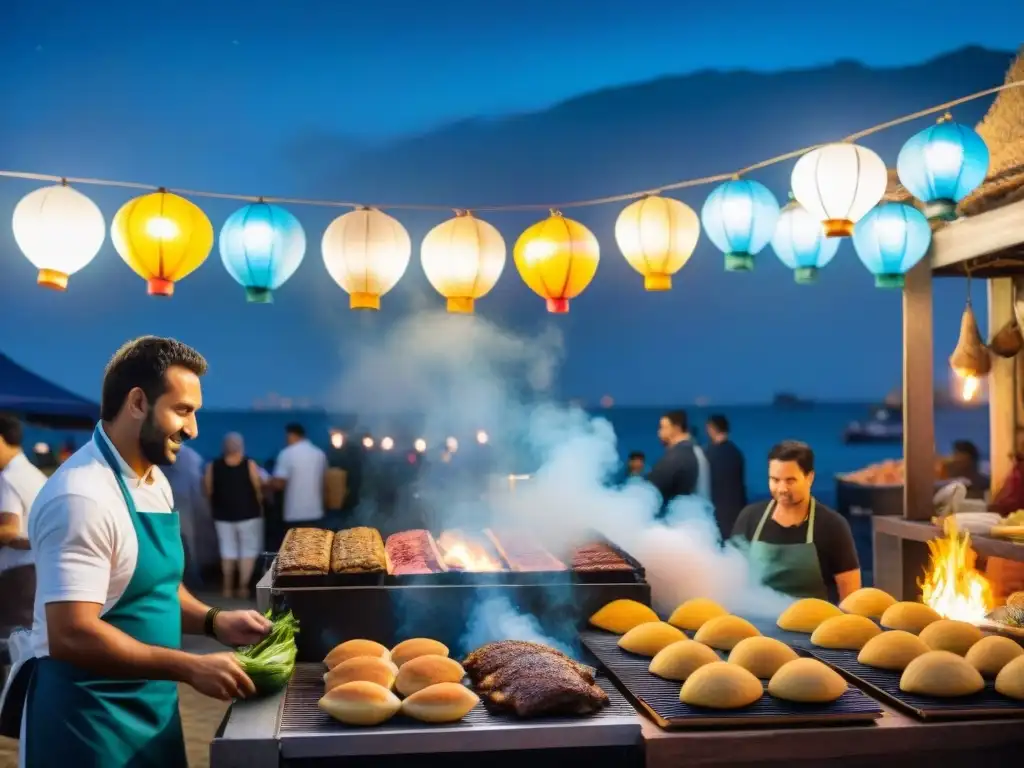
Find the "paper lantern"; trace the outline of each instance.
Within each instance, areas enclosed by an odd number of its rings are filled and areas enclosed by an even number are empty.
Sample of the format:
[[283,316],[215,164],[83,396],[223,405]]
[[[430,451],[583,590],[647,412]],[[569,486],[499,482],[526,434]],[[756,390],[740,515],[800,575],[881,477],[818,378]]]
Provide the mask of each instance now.
[[931,228],[924,214],[913,206],[900,203],[885,203],[873,209],[857,223],[853,236],[853,243],[858,256],[875,278],[875,286],[885,288],[903,288],[904,275],[926,255],[931,243]]
[[755,256],[771,241],[780,212],[778,202],[770,190],[759,182],[747,179],[734,179],[717,186],[707,198],[701,212],[701,221],[709,238],[716,247],[725,254],[725,266],[727,271],[749,271],[753,269]]
[[771,241],[772,248],[782,263],[794,272],[794,278],[797,283],[806,284],[814,282],[818,271],[827,265],[835,256],[840,244],[839,239],[826,237],[820,221],[809,213],[795,200],[784,207],[777,223],[775,232]]
[[583,224],[562,216],[561,212],[553,211],[548,218],[533,225],[523,232],[514,246],[514,261],[523,280],[531,289],[545,300],[549,312],[560,314],[568,312],[570,300],[576,297],[589,285],[597,271],[599,260],[599,244],[596,238]]
[[855,224],[880,201],[886,190],[888,179],[887,169],[879,156],[868,148],[851,143],[839,142],[824,145],[803,155],[795,165],[791,178],[791,186],[795,199],[813,216],[822,222],[827,237],[843,237],[851,235]]
[[116,214],[111,225],[111,236],[114,247],[128,266],[147,282],[147,292],[151,295],[168,297],[173,295],[174,285],[197,268],[206,260],[213,246],[214,234],[212,224],[200,208],[184,198],[161,189],[156,192],[137,197],[124,204]]
[[652,195],[633,202],[621,212],[616,222],[615,235],[619,247],[628,263],[643,276],[645,289],[649,291],[665,291],[671,288],[672,275],[679,271],[692,256],[700,235],[700,222],[696,214],[689,206],[675,199]]
[[219,249],[225,269],[244,288],[248,302],[269,303],[273,301],[273,292],[288,280],[298,268],[305,254],[306,240],[302,226],[294,215],[278,206],[259,201],[242,207],[229,216],[221,230],[219,238]]
[[506,245],[499,231],[492,225],[467,213],[461,213],[435,227],[425,237],[421,246],[421,262],[428,281],[447,301],[447,310],[453,313],[473,313],[475,301],[491,291],[500,277],[506,261]]
[[980,135],[972,128],[953,122],[947,114],[935,125],[929,127],[914,135],[903,146],[897,158],[897,171],[900,181],[909,192],[925,204],[925,214],[929,219],[952,220],[956,218],[956,205],[983,182],[988,171],[990,158],[988,147]]
[[38,270],[37,281],[39,285],[58,290],[65,290],[70,276],[90,263],[98,253],[105,238],[106,227],[102,213],[96,204],[85,195],[63,183],[38,189],[24,196],[15,207],[12,224],[15,241],[25,256]]
[[331,222],[322,238],[322,255],[328,272],[337,284],[350,295],[350,309],[380,310],[380,298],[393,288],[404,274],[411,258],[411,240],[406,230],[398,220],[376,209],[361,208],[340,216]]

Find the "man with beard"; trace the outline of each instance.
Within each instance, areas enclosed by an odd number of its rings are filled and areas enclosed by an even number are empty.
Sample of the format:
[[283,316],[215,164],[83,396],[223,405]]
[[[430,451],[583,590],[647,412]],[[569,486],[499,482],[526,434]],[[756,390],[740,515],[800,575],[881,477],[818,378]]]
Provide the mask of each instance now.
[[268,633],[270,623],[256,611],[219,611],[200,602],[182,586],[183,549],[170,487],[160,467],[173,464],[183,442],[197,435],[196,413],[202,402],[200,380],[208,365],[197,352],[176,340],[146,336],[130,342],[119,349],[104,371],[100,419],[90,441],[58,469],[39,495],[30,516],[30,540],[37,557],[38,578],[32,639],[33,668],[22,720],[21,766],[75,765],[79,768],[181,768],[187,764],[178,705],[177,683],[187,683],[202,694],[226,701],[254,693],[254,686],[231,652],[196,655],[181,651],[182,633],[207,634],[232,647],[256,642]]
[[755,573],[766,586],[796,598],[814,598],[840,600],[861,587],[861,571],[850,526],[840,514],[816,502],[811,492],[814,476],[814,453],[807,444],[796,441],[783,441],[769,451],[769,488],[773,500],[748,505],[739,515],[732,532],[743,548],[749,547],[748,555]]

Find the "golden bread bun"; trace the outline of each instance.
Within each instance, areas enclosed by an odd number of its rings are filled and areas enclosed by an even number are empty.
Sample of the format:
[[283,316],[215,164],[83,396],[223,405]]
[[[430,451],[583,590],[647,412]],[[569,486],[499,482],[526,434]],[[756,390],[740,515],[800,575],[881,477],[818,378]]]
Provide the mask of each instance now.
[[805,598],[797,601],[790,605],[777,619],[777,626],[786,631],[806,633],[811,633],[825,620],[842,614],[839,608],[827,601],[815,598]]
[[763,679],[770,679],[784,664],[797,659],[798,655],[793,649],[776,639],[762,636],[756,636],[743,639],[733,647],[728,658],[729,663],[736,664],[748,670],[756,677]]
[[425,688],[442,683],[461,683],[465,673],[461,665],[456,661],[446,656],[428,654],[414,658],[402,665],[398,673],[395,688],[402,695],[407,697]]
[[332,668],[324,675],[325,692],[349,682],[358,681],[372,682],[389,689],[393,688],[399,670],[390,660],[375,656],[361,656],[348,659]]
[[694,598],[684,602],[676,608],[668,619],[668,623],[683,630],[696,632],[708,620],[722,616],[727,615],[728,611],[717,603],[709,599],[703,598]]
[[680,694],[680,700],[688,705],[717,709],[735,709],[745,707],[757,701],[763,695],[763,687],[761,682],[747,670],[739,666],[720,661],[701,666],[683,684]]
[[1018,657],[1004,666],[997,676],[995,682],[995,688],[998,693],[1013,699],[1024,701],[1024,657]]
[[881,633],[881,629],[872,621],[865,617],[853,614],[843,614],[824,620],[811,635],[811,643],[821,648],[853,650],[860,651],[869,640]]
[[441,682],[418,690],[403,701],[401,705],[402,713],[417,720],[432,723],[446,723],[460,720],[479,703],[479,697],[473,692],[460,683],[452,682]]
[[341,722],[352,725],[377,725],[390,719],[401,707],[401,701],[389,690],[375,683],[363,681],[353,681],[331,689],[319,700],[318,705],[320,709]]
[[1014,641],[1006,637],[991,635],[986,636],[970,647],[965,656],[966,661],[981,673],[983,677],[995,678],[1002,669],[1013,660],[1024,655],[1024,648]]
[[391,650],[391,660],[400,668],[411,659],[421,656],[428,655],[449,656],[449,648],[436,640],[425,638],[412,638],[399,643]]
[[917,602],[902,601],[895,603],[884,612],[880,620],[880,625],[886,629],[901,630],[914,634],[918,634],[928,625],[941,619],[940,615],[927,605]]
[[369,656],[387,659],[390,658],[390,652],[385,646],[372,640],[360,639],[354,639],[339,644],[328,653],[324,660],[324,664],[330,669],[349,659],[364,656]]
[[690,639],[684,639],[667,646],[654,656],[649,666],[649,672],[664,679],[676,681],[684,681],[698,668],[707,664],[720,661],[718,654],[708,646]]
[[798,658],[785,664],[774,674],[769,682],[768,689],[769,694],[777,698],[798,703],[826,703],[836,701],[847,691],[847,684],[839,674],[818,660],[810,658]]
[[623,634],[642,623],[659,621],[657,614],[648,606],[632,600],[624,599],[617,599],[605,605],[590,617],[589,622],[593,626],[618,634]]
[[694,639],[711,647],[722,650],[731,650],[737,643],[746,638],[760,635],[759,630],[746,620],[732,615],[727,615],[708,620],[696,633]]
[[675,642],[686,639],[682,631],[665,622],[656,621],[643,623],[630,630],[619,639],[618,646],[624,650],[642,656],[653,657],[667,646]]
[[868,640],[860,651],[858,658],[859,663],[876,668],[895,671],[903,671],[912,660],[929,651],[929,647],[917,636],[902,630],[889,630],[875,636]]
[[920,639],[926,643],[931,650],[944,650],[964,656],[973,645],[982,639],[983,633],[975,626],[966,622],[946,619],[941,619],[931,623],[920,631]]
[[866,587],[857,590],[848,595],[839,605],[840,609],[848,613],[864,616],[878,621],[886,610],[897,602],[894,597],[879,589],[871,587]]
[[970,695],[980,691],[985,687],[982,675],[961,656],[948,651],[932,650],[911,661],[901,676],[900,689],[907,693],[938,697],[953,697]]

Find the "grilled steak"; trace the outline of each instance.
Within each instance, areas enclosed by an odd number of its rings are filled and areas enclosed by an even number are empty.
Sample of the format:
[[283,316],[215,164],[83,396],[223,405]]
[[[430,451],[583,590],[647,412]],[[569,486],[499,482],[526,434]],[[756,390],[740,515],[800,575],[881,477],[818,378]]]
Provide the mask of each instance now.
[[632,566],[608,545],[600,542],[596,542],[579,547],[575,550],[571,561],[573,570],[585,572],[590,571],[633,571]]
[[333,532],[316,528],[292,528],[286,535],[277,559],[277,572],[281,574],[298,575],[326,575],[330,569]]
[[463,662],[463,667],[475,683],[479,682],[518,659],[547,654],[555,656],[572,665],[587,682],[594,682],[594,669],[573,660],[560,651],[545,645],[524,641],[507,640],[487,644],[472,652]]
[[385,547],[390,561],[393,575],[421,574],[431,574],[442,570],[434,554],[434,548],[431,535],[428,531],[421,529],[414,529],[393,534],[388,537]]
[[368,527],[358,527],[337,532],[334,537],[331,559],[331,572],[336,573],[379,573],[386,571],[386,564],[384,543],[380,534],[376,529]]

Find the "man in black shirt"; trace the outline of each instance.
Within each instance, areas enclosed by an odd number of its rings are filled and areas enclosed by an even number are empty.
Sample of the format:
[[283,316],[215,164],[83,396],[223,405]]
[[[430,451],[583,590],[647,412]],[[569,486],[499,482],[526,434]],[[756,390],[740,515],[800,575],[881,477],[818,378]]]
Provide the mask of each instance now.
[[711,501],[715,509],[715,517],[721,535],[724,539],[729,537],[739,514],[747,504],[747,497],[745,485],[745,462],[742,452],[729,438],[729,423],[724,415],[716,414],[708,418],[706,429],[710,442],[705,452],[710,466],[710,485]]
[[740,514],[733,529],[733,536],[749,542],[749,555],[753,566],[765,585],[791,596],[841,600],[861,586],[861,574],[857,554],[849,524],[840,514],[814,501],[811,491],[814,475],[814,454],[808,445],[795,441],[785,441],[773,447],[769,454],[769,486],[773,500],[749,505]]
[[699,467],[694,445],[689,434],[687,414],[681,410],[667,412],[661,418],[659,424],[658,437],[666,447],[666,452],[649,473],[647,480],[660,492],[663,502],[658,518],[663,518],[667,513],[669,503],[677,497],[691,495],[696,491],[699,473]]

